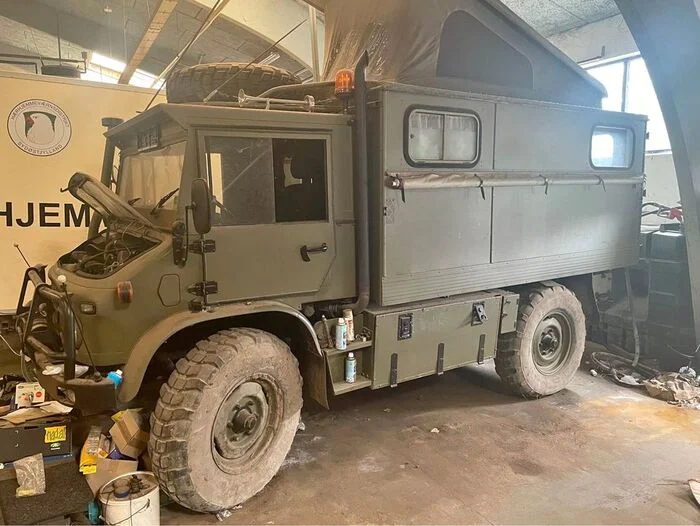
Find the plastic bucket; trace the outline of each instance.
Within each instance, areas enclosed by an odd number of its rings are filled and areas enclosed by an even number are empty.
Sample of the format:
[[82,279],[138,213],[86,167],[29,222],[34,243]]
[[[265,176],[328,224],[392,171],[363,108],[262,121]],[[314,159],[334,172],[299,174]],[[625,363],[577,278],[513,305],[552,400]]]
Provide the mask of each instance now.
[[160,511],[159,484],[154,474],[150,472],[136,471],[121,475],[109,481],[101,487],[98,496],[102,509],[103,519],[106,525],[135,526],[160,526]]

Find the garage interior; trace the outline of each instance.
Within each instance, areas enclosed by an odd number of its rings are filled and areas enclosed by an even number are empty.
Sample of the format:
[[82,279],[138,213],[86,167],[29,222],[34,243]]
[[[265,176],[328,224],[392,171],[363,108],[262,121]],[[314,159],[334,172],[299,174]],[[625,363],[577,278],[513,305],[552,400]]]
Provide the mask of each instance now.
[[0,524],[697,524],[700,519],[700,295],[700,12],[699,0],[446,0],[435,5],[418,0],[10,0],[0,3],[0,111],[5,119],[0,146],[6,172],[0,183],[0,247],[7,276],[0,284]]

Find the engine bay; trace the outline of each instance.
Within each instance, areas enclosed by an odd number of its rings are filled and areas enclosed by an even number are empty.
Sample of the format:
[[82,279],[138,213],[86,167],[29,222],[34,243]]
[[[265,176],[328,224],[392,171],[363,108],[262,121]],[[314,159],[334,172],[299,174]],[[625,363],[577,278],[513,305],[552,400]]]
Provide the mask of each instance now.
[[143,232],[129,231],[128,227],[124,229],[105,230],[96,237],[85,242],[59,259],[59,267],[84,277],[98,278],[112,274],[137,257],[157,244],[154,240],[146,238]]

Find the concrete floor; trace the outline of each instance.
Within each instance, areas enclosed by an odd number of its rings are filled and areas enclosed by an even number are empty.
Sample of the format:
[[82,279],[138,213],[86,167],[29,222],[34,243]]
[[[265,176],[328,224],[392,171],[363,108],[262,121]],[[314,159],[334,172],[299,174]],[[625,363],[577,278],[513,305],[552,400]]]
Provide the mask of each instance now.
[[[588,524],[700,524],[700,511],[687,486],[688,478],[700,478],[700,410],[680,409],[580,371],[570,389],[542,400],[526,401],[505,395],[491,364],[403,384],[395,389],[352,393],[335,401],[333,411],[310,409],[303,414],[306,430],[298,433],[286,463],[268,487],[225,520],[225,524],[493,523]],[[213,516],[194,514],[172,504],[162,510],[162,524],[218,523]]]

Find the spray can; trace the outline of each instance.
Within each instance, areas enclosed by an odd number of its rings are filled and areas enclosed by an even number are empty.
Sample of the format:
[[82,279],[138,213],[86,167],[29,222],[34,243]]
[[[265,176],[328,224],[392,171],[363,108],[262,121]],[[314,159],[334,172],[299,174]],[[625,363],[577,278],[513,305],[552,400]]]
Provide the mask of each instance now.
[[355,340],[354,325],[354,320],[353,313],[352,309],[343,309],[343,317],[345,321],[347,329],[347,341],[351,342]]
[[355,383],[356,379],[357,361],[355,357],[353,352],[349,352],[346,357],[345,362],[345,383]]
[[341,350],[346,349],[347,345],[347,326],[344,318],[338,318],[335,329],[335,345],[336,349]]

